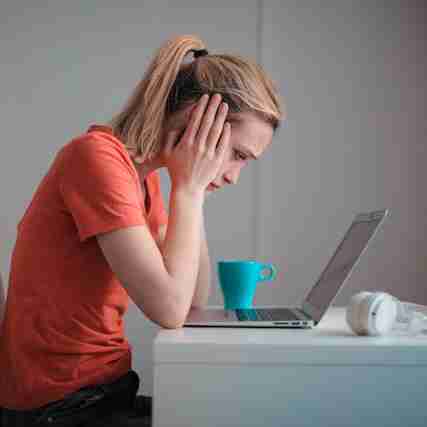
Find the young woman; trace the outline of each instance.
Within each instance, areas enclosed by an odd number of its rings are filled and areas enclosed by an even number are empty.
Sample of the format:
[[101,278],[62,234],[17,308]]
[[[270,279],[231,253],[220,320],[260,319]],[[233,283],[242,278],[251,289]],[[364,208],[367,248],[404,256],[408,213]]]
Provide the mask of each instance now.
[[[260,66],[239,56],[209,53],[197,36],[180,36],[167,41],[156,53],[146,73],[121,112],[107,124],[96,124],[61,148],[38,188],[18,227],[17,240],[13,251],[6,309],[0,344],[0,406],[4,407],[3,425],[98,425],[141,425],[141,419],[130,417],[135,411],[135,397],[139,379],[131,367],[131,349],[124,335],[123,316],[127,308],[129,296],[150,320],[165,328],[181,328],[191,306],[204,306],[208,301],[210,276],[209,259],[203,224],[203,206],[206,193],[237,183],[241,169],[267,149],[283,115],[277,91]],[[157,169],[167,167],[171,182],[168,216],[164,207]],[[192,62],[184,61],[190,52],[194,54]]]

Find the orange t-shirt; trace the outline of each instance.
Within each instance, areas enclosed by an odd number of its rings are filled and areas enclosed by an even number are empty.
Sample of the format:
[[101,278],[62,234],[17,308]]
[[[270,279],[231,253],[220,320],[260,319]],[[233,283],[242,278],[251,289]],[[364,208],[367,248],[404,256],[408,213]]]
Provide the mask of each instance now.
[[160,180],[157,171],[145,178],[151,205],[146,213],[139,176],[124,145],[115,137],[107,126],[92,125],[86,133],[72,140],[59,151],[47,174],[42,181],[18,226],[17,240],[13,251],[5,316],[0,341],[0,406],[20,410],[33,409],[62,398],[67,394],[87,385],[113,381],[131,369],[131,348],[124,335],[123,317],[128,305],[128,295],[109,266],[94,236],[101,233],[135,225],[147,225],[155,237],[160,226],[168,221],[160,189]]

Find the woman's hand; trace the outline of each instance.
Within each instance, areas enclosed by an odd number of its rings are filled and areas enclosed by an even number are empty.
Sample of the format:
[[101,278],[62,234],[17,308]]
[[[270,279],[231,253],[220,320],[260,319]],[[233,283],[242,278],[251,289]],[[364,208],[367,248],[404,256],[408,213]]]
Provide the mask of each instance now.
[[229,123],[224,123],[228,110],[228,105],[221,102],[220,94],[215,94],[209,101],[209,95],[203,95],[193,110],[188,124],[183,135],[176,144],[180,131],[175,129],[168,134],[163,155],[172,183],[172,189],[183,189],[193,192],[204,192],[206,188],[216,177],[223,162],[230,138],[231,127]]

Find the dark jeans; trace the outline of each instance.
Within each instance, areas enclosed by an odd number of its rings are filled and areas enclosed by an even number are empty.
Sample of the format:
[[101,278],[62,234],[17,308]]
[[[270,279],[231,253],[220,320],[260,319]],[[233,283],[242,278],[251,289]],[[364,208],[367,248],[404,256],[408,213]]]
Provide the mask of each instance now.
[[53,402],[33,410],[19,411],[3,408],[0,413],[1,420],[0,427],[111,427],[151,426],[151,398],[147,396],[136,396],[139,385],[139,379],[137,373],[131,370],[125,375],[112,383],[96,385],[83,388],[67,396],[62,400]]

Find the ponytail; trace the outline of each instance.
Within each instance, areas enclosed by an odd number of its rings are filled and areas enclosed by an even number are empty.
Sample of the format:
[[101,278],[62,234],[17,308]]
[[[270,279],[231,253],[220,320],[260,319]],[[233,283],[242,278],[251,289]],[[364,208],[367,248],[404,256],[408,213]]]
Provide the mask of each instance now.
[[112,119],[110,123],[114,134],[123,142],[134,161],[140,163],[155,156],[161,148],[158,142],[160,138],[167,108],[170,92],[186,55],[194,49],[205,49],[205,45],[198,36],[184,35],[167,40],[157,51],[142,80],[137,86],[127,102],[123,110]]

